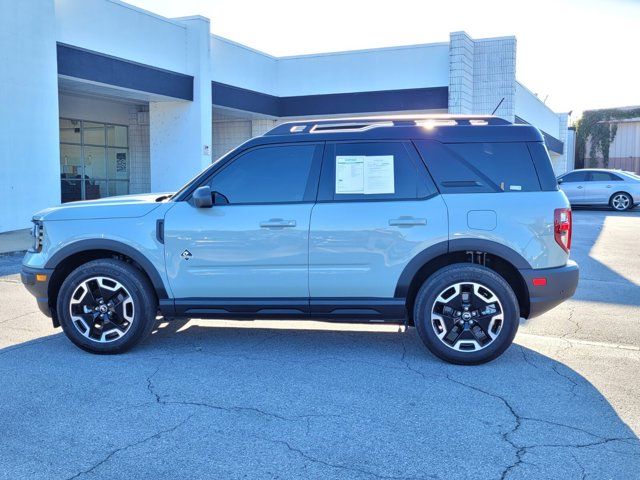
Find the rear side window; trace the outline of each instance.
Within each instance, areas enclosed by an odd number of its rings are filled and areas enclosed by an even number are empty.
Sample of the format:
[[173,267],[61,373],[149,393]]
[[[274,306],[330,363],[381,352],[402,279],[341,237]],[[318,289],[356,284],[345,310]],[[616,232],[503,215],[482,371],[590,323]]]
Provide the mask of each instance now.
[[416,145],[437,185],[442,193],[465,193],[531,191],[540,191],[541,189],[536,170],[526,142],[512,143],[492,143],[488,142],[445,144],[434,141],[417,141]]
[[426,171],[410,142],[394,142],[344,142],[328,143],[325,151],[319,200],[332,201],[395,200],[423,198],[436,191]]
[[619,181],[623,181],[620,177],[614,174],[608,172],[592,171],[590,176],[589,181],[600,182]]

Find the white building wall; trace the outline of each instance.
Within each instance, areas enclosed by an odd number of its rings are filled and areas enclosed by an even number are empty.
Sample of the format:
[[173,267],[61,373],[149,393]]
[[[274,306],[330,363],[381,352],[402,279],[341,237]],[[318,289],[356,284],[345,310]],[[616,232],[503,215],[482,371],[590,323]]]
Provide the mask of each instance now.
[[386,48],[278,58],[277,79],[278,96],[291,96],[368,91],[437,87],[448,85],[448,72],[449,50],[447,43]]
[[145,64],[182,73],[188,73],[187,56],[187,28],[180,22],[163,17],[116,0],[55,0],[55,19],[56,41]]
[[212,133],[212,98],[210,60],[210,25],[208,19],[201,17],[190,17],[179,20],[187,26],[187,73],[194,76],[194,92],[193,101],[150,102],[149,110],[150,120],[151,189],[158,192],[174,191],[211,163]]
[[[2,63],[0,70],[0,232],[29,227],[32,213],[60,202],[60,185],[57,68],[56,57],[54,11],[53,0],[43,0],[36,2],[0,2],[0,56]],[[38,182],[34,183],[34,175],[37,171]]]
[[516,82],[515,114],[534,126],[559,139],[561,135],[566,135],[566,131],[561,133],[560,123],[561,119],[559,115],[551,110],[548,106],[531,91],[518,82]]
[[212,80],[231,85],[272,95],[278,95],[276,82],[277,78],[277,62],[276,58],[245,46],[212,34],[211,39],[211,64]]
[[213,117],[212,129],[213,145],[212,160],[215,160],[227,152],[254,136],[252,132],[252,122],[250,118],[243,119],[236,116],[228,116],[219,112],[214,112]]

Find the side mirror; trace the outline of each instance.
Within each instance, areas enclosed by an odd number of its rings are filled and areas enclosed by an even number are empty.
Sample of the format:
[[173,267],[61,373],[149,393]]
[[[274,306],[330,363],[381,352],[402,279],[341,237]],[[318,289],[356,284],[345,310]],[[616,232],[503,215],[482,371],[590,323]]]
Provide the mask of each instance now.
[[211,208],[213,205],[213,201],[212,192],[210,186],[202,186],[197,188],[194,192],[192,196],[194,205],[197,208]]

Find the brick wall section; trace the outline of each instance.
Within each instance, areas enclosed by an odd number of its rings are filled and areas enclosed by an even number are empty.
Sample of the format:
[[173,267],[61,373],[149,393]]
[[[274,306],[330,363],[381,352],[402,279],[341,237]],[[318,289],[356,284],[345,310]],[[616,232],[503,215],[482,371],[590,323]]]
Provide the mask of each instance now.
[[516,40],[513,36],[505,38],[481,40],[475,42],[474,55],[474,80],[473,85],[474,113],[483,114],[491,114],[503,98],[505,98],[495,114],[512,122],[515,120],[515,101],[516,81],[515,77],[516,63]]
[[129,150],[130,180],[129,193],[146,193],[150,192],[150,167],[149,126],[149,112],[143,107],[131,107],[129,114]]
[[450,35],[449,72],[449,113],[456,114],[491,114],[500,102],[504,98],[495,114],[512,122],[515,120],[515,100],[516,82],[515,78],[516,62],[516,37],[508,37],[474,40],[464,32],[455,32]]
[[452,32],[450,36],[449,61],[449,113],[456,114],[469,114],[473,113],[473,90],[474,50],[474,42],[472,38],[464,32]]

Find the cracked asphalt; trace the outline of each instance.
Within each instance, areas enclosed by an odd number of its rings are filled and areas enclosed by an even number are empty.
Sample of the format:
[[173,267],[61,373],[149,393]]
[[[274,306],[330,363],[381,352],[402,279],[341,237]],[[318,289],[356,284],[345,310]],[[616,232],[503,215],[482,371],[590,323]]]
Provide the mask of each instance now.
[[514,345],[498,360],[476,368],[446,365],[426,352],[413,329],[400,334],[394,326],[335,325],[309,322],[243,322],[215,321],[161,322],[148,340],[131,352],[120,356],[93,356],[76,348],[41,314],[18,280],[19,256],[0,256],[0,479],[180,478],[185,479],[297,478],[368,479],[476,478],[481,479],[629,479],[640,478],[640,283],[640,212],[576,211],[572,255],[581,265],[581,280],[576,297],[541,317],[522,324]]

